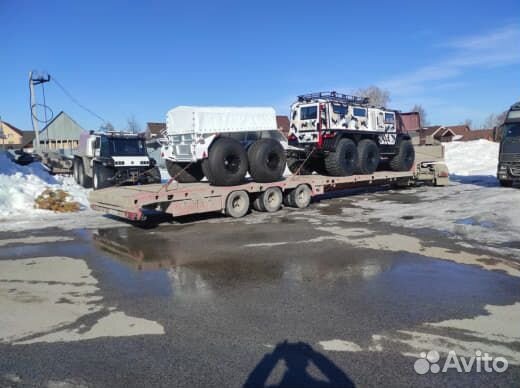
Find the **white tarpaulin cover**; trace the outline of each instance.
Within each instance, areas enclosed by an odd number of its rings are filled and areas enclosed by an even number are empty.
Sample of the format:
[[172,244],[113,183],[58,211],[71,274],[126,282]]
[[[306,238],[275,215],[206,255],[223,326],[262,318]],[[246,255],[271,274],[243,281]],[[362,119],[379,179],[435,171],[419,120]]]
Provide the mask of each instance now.
[[166,118],[168,134],[195,133],[239,132],[246,131],[256,131],[277,130],[275,109],[268,107],[205,107],[179,106],[169,111]]

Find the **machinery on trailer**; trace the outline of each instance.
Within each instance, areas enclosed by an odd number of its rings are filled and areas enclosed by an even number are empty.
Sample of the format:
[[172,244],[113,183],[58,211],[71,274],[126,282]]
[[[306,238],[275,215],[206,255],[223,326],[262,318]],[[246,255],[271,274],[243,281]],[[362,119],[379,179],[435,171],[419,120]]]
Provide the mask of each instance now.
[[219,186],[234,186],[244,181],[247,171],[256,182],[269,182],[281,180],[285,166],[285,150],[281,143],[282,137],[276,128],[276,114],[273,108],[257,107],[202,107],[180,106],[167,112],[167,143],[162,146],[161,152],[170,176],[175,178],[179,183],[189,183],[198,182],[205,176],[211,184]]
[[355,173],[364,174],[372,174],[384,161],[392,171],[407,171],[412,168],[414,161],[414,148],[408,134],[401,130],[402,120],[398,111],[372,106],[368,98],[354,96],[333,92],[321,92],[298,96],[297,100],[291,107],[289,146],[287,162],[290,171],[302,174],[318,173],[333,176],[348,176]]
[[258,211],[275,212],[284,204],[291,207],[304,208],[308,206],[313,196],[321,195],[328,191],[362,186],[363,187],[378,185],[407,186],[419,182],[424,182],[440,186],[448,184],[448,172],[446,167],[440,160],[443,155],[442,146],[424,146],[418,148],[416,164],[408,171],[378,171],[371,174],[355,175],[344,177],[334,177],[319,175],[292,175],[273,182],[261,182],[249,180],[234,186],[214,186],[206,182],[180,183],[173,179],[166,184],[145,185],[109,188],[92,192],[89,198],[92,209],[134,221],[142,221],[154,213],[167,213],[177,217],[199,213],[220,212],[233,217],[243,217],[249,210],[251,205]]
[[159,183],[161,182],[161,175],[154,159],[148,156],[143,134],[120,132],[90,132],[80,135],[79,147],[73,157],[73,172],[76,182],[85,187],[93,186],[95,190],[105,188],[113,185]]
[[497,130],[498,137],[500,141],[499,156],[499,162],[497,172],[497,177],[502,186],[509,187],[520,183],[520,101],[511,106],[504,122]]

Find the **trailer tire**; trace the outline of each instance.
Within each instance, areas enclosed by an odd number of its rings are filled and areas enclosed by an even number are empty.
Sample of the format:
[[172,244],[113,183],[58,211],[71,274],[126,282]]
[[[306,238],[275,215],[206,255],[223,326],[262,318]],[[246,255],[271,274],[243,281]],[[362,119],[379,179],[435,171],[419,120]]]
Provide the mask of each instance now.
[[234,218],[239,218],[245,216],[249,210],[250,202],[248,192],[241,190],[237,191],[231,192],[228,196],[226,200],[226,206],[225,211],[226,215],[230,216]]
[[358,156],[357,171],[361,174],[371,174],[376,171],[378,166],[380,162],[380,158],[379,149],[377,145],[373,140],[369,139],[364,139],[359,142],[357,146]]
[[271,187],[266,190],[258,195],[253,202],[253,206],[256,210],[270,213],[275,212],[279,210],[282,204],[283,200],[283,195],[281,189],[277,187]]
[[211,178],[210,183],[217,186],[232,186],[240,184],[243,181],[248,169],[247,153],[242,145],[239,141],[229,137],[219,137],[210,147],[208,159],[209,167]]
[[201,167],[200,162],[184,163],[179,163],[168,160],[166,160],[165,163],[169,175],[180,183],[193,183],[198,182],[202,179],[204,175]]
[[311,175],[313,171],[308,160],[303,166],[303,160],[298,159],[296,158],[288,157],[287,160],[287,164],[288,168],[293,175]]
[[249,171],[251,176],[255,181],[264,183],[267,182],[279,181],[283,176],[286,163],[286,157],[284,149],[280,142],[273,139],[261,139],[254,142],[248,149],[248,155]]
[[312,197],[312,193],[310,187],[305,184],[300,184],[294,189],[289,193],[288,200],[288,204],[293,207],[300,208],[306,208],[310,204]]
[[328,174],[334,176],[348,176],[353,174],[357,167],[358,155],[357,147],[353,141],[344,137],[337,144],[335,152],[330,152],[325,159],[325,167]]
[[84,162],[80,160],[78,163],[78,177],[79,183],[82,187],[87,188],[91,188],[92,186],[92,178],[86,175],[83,163]]
[[398,152],[390,161],[390,168],[394,171],[409,171],[413,166],[415,159],[415,151],[412,142],[409,140],[402,140],[397,147],[399,147]]
[[109,179],[114,175],[110,170],[110,169],[104,166],[99,163],[94,163],[93,168],[93,186],[94,190],[106,188],[112,186],[112,184]]

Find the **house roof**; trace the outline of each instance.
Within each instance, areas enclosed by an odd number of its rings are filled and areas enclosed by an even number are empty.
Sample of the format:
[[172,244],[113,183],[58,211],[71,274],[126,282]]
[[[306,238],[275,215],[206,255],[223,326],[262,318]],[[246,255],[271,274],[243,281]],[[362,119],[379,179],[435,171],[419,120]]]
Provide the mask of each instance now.
[[284,134],[288,134],[290,124],[289,119],[287,116],[279,115],[277,117],[276,115],[277,128],[283,132]]
[[450,126],[443,126],[450,129],[457,135],[463,135],[467,132],[471,131],[470,130],[469,126],[465,125],[452,125],[454,126],[448,125]]
[[421,135],[426,136],[432,136],[443,127],[439,125],[435,125],[437,126],[432,126],[424,127],[418,130],[419,132],[420,130]]
[[3,126],[4,125],[5,125],[9,127],[14,131],[18,133],[19,135],[23,135],[23,133],[24,131],[7,122],[2,120],[1,122]]
[[162,132],[166,130],[166,123],[160,122],[148,122],[146,132],[149,137],[158,137],[162,136]]
[[466,132],[462,135],[462,141],[466,141],[482,139],[492,140],[493,138],[494,133],[493,129],[483,129],[481,130],[473,130]]

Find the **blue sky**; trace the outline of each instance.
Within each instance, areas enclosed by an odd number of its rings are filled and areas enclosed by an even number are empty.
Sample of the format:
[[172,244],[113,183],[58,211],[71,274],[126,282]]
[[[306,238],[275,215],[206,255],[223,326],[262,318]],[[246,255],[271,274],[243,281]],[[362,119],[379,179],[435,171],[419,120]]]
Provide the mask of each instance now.
[[[120,128],[125,126],[127,118],[133,115],[143,125],[148,121],[163,121],[167,110],[178,105],[273,105],[280,114],[287,114],[290,104],[298,93],[325,90],[349,91],[375,84],[390,90],[392,100],[389,107],[406,111],[416,103],[424,105],[431,124],[456,124],[470,118],[478,126],[490,113],[499,113],[520,98],[520,1],[497,0],[493,1],[269,1],[48,1],[0,0],[0,58],[0,114],[4,120],[24,129],[30,129],[28,93],[28,72],[34,69],[49,72],[82,103]],[[46,87],[47,102],[56,113],[64,109],[86,129],[98,128],[101,122],[72,103],[53,83]]]

